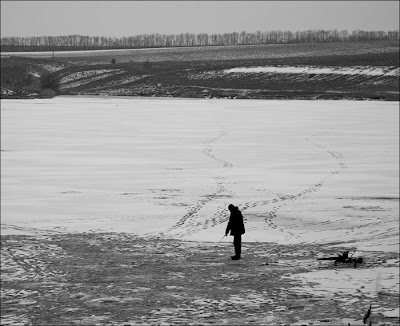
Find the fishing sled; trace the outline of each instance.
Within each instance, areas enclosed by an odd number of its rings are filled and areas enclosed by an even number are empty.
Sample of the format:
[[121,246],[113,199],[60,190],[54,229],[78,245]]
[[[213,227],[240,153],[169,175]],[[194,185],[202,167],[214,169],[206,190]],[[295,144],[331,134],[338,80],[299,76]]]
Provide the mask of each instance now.
[[337,263],[353,264],[355,269],[357,266],[357,264],[362,264],[363,262],[363,258],[359,257],[358,258],[350,256],[351,257],[348,256],[349,252],[350,251],[344,251],[343,253],[338,255],[337,257],[333,257],[319,258],[316,260],[330,260],[334,261],[334,266],[337,266]]

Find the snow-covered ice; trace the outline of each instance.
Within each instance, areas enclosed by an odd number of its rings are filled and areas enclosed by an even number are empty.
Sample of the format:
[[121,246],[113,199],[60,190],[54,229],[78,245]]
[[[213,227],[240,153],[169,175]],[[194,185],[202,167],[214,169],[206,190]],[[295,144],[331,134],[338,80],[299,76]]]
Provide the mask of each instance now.
[[361,252],[371,250],[397,251],[399,240],[398,218],[399,214],[399,102],[357,101],[287,101],[166,99],[87,97],[58,97],[50,100],[1,100],[1,141],[2,155],[1,210],[3,234],[41,229],[61,232],[74,231],[121,231],[144,235],[160,235],[188,240],[219,241],[224,232],[228,215],[227,205],[233,203],[243,210],[246,221],[245,241],[289,243],[316,242],[322,243],[347,242]]
[[[58,97],[50,100],[1,100],[1,198],[2,234],[35,234],[28,238],[8,237],[2,250],[2,280],[7,283],[1,294],[7,308],[18,309],[1,317],[5,323],[29,323],[31,314],[43,300],[42,293],[53,309],[62,303],[61,313],[82,323],[105,324],[127,312],[122,306],[131,304],[144,314],[150,297],[160,298],[141,319],[154,324],[199,322],[208,319],[229,324],[236,323],[282,324],[290,319],[292,325],[363,325],[362,316],[371,303],[374,321],[399,317],[399,310],[394,302],[399,293],[398,223],[399,207],[399,102],[220,100],[158,99],[103,97]],[[243,237],[244,259],[237,265],[230,265],[228,243],[216,244],[224,234],[230,202],[240,207],[246,220],[246,233]],[[88,268],[103,272],[95,276],[99,287],[97,293],[76,282],[68,286],[69,295],[60,295],[60,287],[77,272]],[[366,261],[360,266],[333,266],[331,261],[316,261],[328,251],[344,248]],[[104,309],[104,314],[85,314],[80,309],[80,305]],[[234,293],[230,287],[238,279],[244,289]],[[197,282],[187,284],[187,276],[199,272]],[[108,233],[66,234],[77,231],[103,231]],[[240,307],[240,319],[228,317]],[[82,252],[89,258],[81,267]],[[36,286],[46,286],[46,291],[35,291]],[[197,241],[184,242],[167,239],[172,238]],[[115,275],[119,282],[111,282],[110,274]],[[71,263],[79,256],[79,267]],[[22,280],[28,290],[20,290]],[[115,314],[105,312],[115,306]]]
[[[310,282],[314,283],[313,287],[305,286],[291,289],[303,293],[311,293],[317,295],[328,295],[332,296],[351,295],[366,296],[372,298],[377,296],[377,287],[380,292],[393,294],[399,296],[399,267],[397,263],[397,266],[389,267],[381,267],[365,269],[361,270],[352,268],[338,271],[333,269],[317,271],[292,275],[291,278],[298,279],[302,279],[305,283]],[[393,278],[393,275],[398,276]]]

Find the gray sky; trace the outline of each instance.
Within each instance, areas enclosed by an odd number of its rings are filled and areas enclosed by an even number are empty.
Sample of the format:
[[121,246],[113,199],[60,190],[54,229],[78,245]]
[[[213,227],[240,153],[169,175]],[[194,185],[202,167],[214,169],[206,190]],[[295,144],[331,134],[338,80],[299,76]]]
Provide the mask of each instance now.
[[70,35],[75,34],[95,36],[124,36],[157,33],[163,34],[198,33],[250,32],[276,30],[288,30],[292,31],[314,29],[346,29],[350,31],[357,29],[372,30],[395,30],[399,28],[399,1],[250,1],[60,1],[1,1],[1,36],[39,36]]

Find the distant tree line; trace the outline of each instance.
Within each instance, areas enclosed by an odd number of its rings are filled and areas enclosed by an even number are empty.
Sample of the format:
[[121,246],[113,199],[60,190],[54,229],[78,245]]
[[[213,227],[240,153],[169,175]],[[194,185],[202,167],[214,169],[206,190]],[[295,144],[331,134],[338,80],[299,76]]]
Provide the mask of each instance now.
[[371,31],[355,30],[350,33],[346,30],[340,31],[336,30],[313,30],[290,32],[292,31],[272,31],[248,33],[244,31],[240,33],[207,34],[205,33],[196,34],[190,33],[184,33],[171,35],[161,34],[147,34],[124,37],[86,36],[77,35],[61,36],[17,37],[1,37],[1,52],[20,51],[38,51],[71,50],[113,49],[132,48],[175,47],[214,46],[245,45],[272,44],[315,43],[385,40],[399,40],[399,30],[391,31]]

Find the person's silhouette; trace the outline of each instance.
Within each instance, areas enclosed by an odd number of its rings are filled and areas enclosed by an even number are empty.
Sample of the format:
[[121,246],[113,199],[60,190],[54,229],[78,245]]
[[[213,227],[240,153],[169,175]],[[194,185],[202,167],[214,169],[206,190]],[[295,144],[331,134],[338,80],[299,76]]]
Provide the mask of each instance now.
[[226,229],[225,236],[227,236],[230,230],[230,235],[234,237],[234,242],[233,240],[235,251],[235,255],[231,257],[233,260],[237,260],[241,259],[241,240],[242,234],[246,233],[245,232],[245,229],[243,221],[243,217],[239,209],[235,206],[231,204],[228,207],[228,208],[231,214],[230,215],[229,221]]

